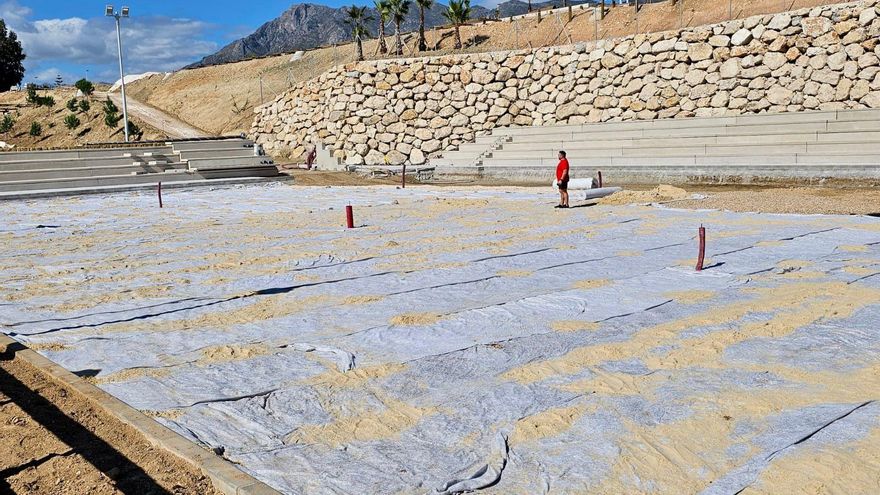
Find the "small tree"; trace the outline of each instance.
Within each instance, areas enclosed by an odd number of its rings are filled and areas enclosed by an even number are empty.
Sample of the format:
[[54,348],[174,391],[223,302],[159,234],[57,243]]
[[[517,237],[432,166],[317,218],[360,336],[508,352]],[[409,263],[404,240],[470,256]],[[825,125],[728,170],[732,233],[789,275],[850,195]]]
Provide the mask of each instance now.
[[76,129],[81,123],[77,116],[74,114],[69,114],[64,118],[64,123],[67,128],[71,130]]
[[118,108],[109,98],[105,100],[103,105],[104,119],[105,124],[110,128],[113,129],[117,128],[120,118],[118,114]]
[[91,96],[94,91],[94,84],[84,78],[79,80],[75,83],[75,87],[80,91],[86,96]]
[[344,22],[352,28],[352,35],[356,45],[356,60],[361,61],[364,59],[362,41],[362,37],[369,36],[365,23],[374,19],[367,12],[367,8],[354,5],[345,10],[348,17]]
[[76,98],[71,98],[73,99],[68,100],[66,104],[66,108],[70,111],[72,112],[76,112],[78,107],[78,102]]
[[37,137],[41,135],[42,133],[42,125],[37,122],[32,122],[29,132],[30,137]]
[[427,51],[427,46],[425,36],[425,10],[431,8],[433,4],[433,0],[415,0],[419,8],[419,25],[418,48],[419,51]]
[[108,98],[104,102],[103,106],[103,110],[105,114],[117,114],[119,111],[118,107]]
[[378,52],[385,55],[388,51],[387,45],[385,39],[385,26],[390,16],[390,8],[387,0],[377,0],[374,4],[379,17],[378,38]]
[[395,52],[398,56],[403,54],[403,45],[401,35],[401,24],[405,18],[409,11],[410,4],[410,0],[388,0],[389,10],[392,19],[395,25]]
[[455,32],[455,48],[460,50],[463,46],[460,30],[460,26],[466,23],[470,20],[471,14],[470,0],[450,0],[447,10],[443,12],[443,16],[454,26]]
[[5,91],[16,85],[20,84],[24,76],[25,71],[22,63],[26,57],[24,52],[15,32],[8,30],[4,20],[0,18],[0,91]]
[[128,122],[128,132],[130,136],[136,136],[139,140],[143,133],[142,129],[136,124],[130,120]]
[[15,119],[8,113],[4,115],[3,120],[0,120],[0,133],[6,135],[14,129]]
[[61,75],[59,73],[56,77],[55,82],[55,86],[58,87],[62,86],[63,84],[63,79]]
[[36,88],[35,84],[28,84],[26,88],[26,103],[37,105],[39,96],[37,95]]
[[90,109],[90,105],[89,101],[84,99],[79,102],[79,108],[81,112],[88,112]]

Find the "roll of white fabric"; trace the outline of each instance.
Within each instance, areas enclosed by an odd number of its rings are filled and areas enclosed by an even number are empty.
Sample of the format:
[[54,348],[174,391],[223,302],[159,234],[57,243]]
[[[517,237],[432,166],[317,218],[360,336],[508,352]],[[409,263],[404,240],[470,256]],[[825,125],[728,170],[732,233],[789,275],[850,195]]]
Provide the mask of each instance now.
[[[593,189],[593,178],[578,178],[576,179],[570,179],[568,185],[568,190],[576,190]],[[557,181],[554,179],[552,182],[552,186],[554,189],[558,189]]]

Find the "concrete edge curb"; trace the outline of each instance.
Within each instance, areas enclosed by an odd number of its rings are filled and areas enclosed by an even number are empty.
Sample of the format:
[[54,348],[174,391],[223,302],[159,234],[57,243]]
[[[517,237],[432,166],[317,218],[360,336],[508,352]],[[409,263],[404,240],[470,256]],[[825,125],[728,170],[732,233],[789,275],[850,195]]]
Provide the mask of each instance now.
[[[158,182],[118,186],[101,186],[82,188],[25,191],[14,193],[0,193],[0,201],[9,200],[25,200],[58,197],[92,194],[112,194],[116,193],[155,189]],[[162,189],[178,189],[211,186],[228,186],[246,184],[254,184],[276,182],[294,182],[294,177],[287,175],[280,175],[273,177],[250,177],[185,181],[179,181],[163,182]]]
[[233,464],[200,447],[132,407],[8,336],[0,332],[0,348],[4,349],[14,345],[23,346],[15,354],[29,364],[48,375],[52,379],[75,390],[110,416],[133,428],[145,437],[149,443],[168,452],[195,467],[208,477],[217,490],[227,495],[281,495],[279,492],[239,469]]

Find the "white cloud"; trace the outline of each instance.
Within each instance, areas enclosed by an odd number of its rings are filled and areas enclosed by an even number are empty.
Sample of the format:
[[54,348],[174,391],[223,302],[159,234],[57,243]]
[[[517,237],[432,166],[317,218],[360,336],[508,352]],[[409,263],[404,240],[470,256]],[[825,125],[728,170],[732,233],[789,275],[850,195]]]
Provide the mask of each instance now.
[[25,22],[27,17],[33,12],[29,7],[19,5],[15,0],[11,0],[6,2],[0,3],[0,18],[4,19],[7,25],[15,27]]
[[[9,23],[16,31],[27,55],[26,66],[32,70],[38,67],[41,71],[46,64],[77,65],[95,67],[97,75],[110,72],[117,59],[117,47],[115,25],[112,19],[104,17],[89,19],[79,18],[28,20],[32,9],[18,5],[15,0],[0,4],[0,16],[8,16]],[[196,20],[156,16],[130,18],[122,20],[123,46],[127,73],[175,70],[217,50],[218,44],[204,39],[204,35],[213,26]]]

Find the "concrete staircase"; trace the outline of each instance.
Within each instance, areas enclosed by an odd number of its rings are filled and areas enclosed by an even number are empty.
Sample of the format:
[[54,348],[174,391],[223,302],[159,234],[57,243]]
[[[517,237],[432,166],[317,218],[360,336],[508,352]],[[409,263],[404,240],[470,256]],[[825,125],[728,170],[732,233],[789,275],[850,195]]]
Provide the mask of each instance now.
[[104,148],[88,148],[68,150],[12,152],[0,153],[0,199],[31,194],[44,195],[49,192],[64,194],[106,191],[115,187],[124,188],[140,185],[150,186],[158,182],[169,183],[180,182],[195,185],[217,179],[242,179],[275,177],[279,174],[271,157],[255,155],[253,142],[246,138],[183,141]]
[[857,110],[747,115],[716,118],[698,118],[616,122],[596,124],[500,128],[430,162],[439,176],[495,177],[513,180],[550,180],[557,164],[557,150],[566,150],[574,176],[593,176],[598,169],[616,182],[691,182],[800,180],[805,181],[828,178],[849,179],[880,179],[880,110]]

